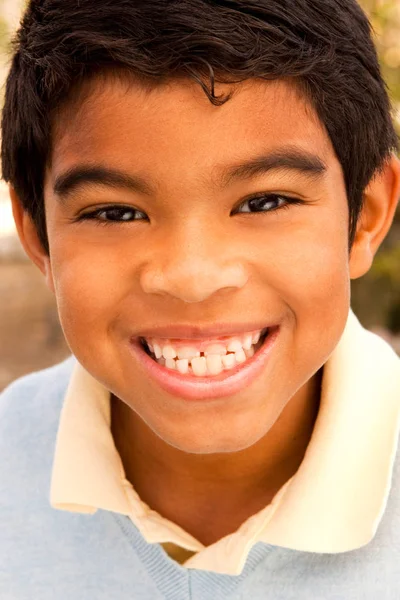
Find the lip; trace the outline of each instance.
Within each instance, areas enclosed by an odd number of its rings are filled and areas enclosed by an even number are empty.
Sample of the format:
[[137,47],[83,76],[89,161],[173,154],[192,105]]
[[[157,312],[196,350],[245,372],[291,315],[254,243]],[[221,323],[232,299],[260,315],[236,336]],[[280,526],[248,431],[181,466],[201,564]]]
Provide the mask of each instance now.
[[227,370],[215,376],[199,377],[187,374],[183,375],[177,372],[162,366],[146,354],[139,341],[139,337],[130,340],[129,347],[136,360],[149,378],[161,388],[174,396],[191,401],[198,400],[205,401],[234,395],[249,386],[262,372],[279,336],[280,326],[272,326],[263,344],[253,356],[231,370]]
[[269,325],[264,322],[259,321],[251,323],[230,323],[209,325],[205,324],[202,326],[178,324],[173,326],[169,325],[143,329],[136,333],[136,337],[151,338],[161,338],[181,340],[189,343],[195,339],[202,340],[216,340],[220,338],[244,334],[253,331],[260,331],[266,328],[276,326],[272,323]]

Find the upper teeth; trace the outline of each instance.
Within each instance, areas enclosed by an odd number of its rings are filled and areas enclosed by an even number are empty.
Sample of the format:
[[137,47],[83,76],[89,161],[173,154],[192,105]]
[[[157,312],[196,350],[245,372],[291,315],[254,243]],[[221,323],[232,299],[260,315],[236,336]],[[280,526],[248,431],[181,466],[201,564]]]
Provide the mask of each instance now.
[[146,339],[146,343],[157,359],[165,358],[168,362],[174,359],[186,359],[193,364],[200,363],[198,359],[202,358],[201,353],[206,357],[217,356],[224,357],[229,353],[233,353],[238,354],[237,359],[247,356],[246,351],[250,351],[253,345],[258,343],[263,330],[247,333],[241,336],[237,336],[223,340],[216,341],[205,343],[181,344],[174,344],[169,340],[163,340],[155,338]]

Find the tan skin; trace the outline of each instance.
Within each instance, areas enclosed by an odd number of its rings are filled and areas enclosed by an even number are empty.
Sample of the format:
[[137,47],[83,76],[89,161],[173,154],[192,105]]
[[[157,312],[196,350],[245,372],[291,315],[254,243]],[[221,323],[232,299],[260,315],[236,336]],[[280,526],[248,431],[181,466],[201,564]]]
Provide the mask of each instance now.
[[[58,114],[53,134],[52,161],[46,172],[45,201],[50,257],[43,251],[31,219],[22,209],[14,189],[10,189],[16,226],[24,249],[44,275],[57,300],[61,323],[69,346],[83,366],[112,392],[112,432],[129,480],[147,504],[207,545],[236,530],[249,517],[266,506],[282,485],[297,471],[310,439],[318,412],[322,367],[338,343],[346,323],[350,300],[350,280],[366,273],[393,220],[400,189],[400,163],[394,156],[365,191],[365,204],[350,257],[348,251],[348,207],[342,170],[327,134],[309,104],[286,82],[249,81],[242,84],[216,86],[217,94],[234,89],[234,96],[221,107],[212,106],[197,83],[185,79],[149,89],[109,79],[91,83]],[[256,321],[280,323],[279,339],[261,375],[251,385],[234,396],[206,402],[185,400],[167,393],[145,375],[128,350],[128,339],[146,327],[173,324],[252,323]],[[148,194],[94,183],[77,186],[64,201],[53,191],[56,178],[71,167],[88,162],[143,177],[151,190]],[[326,167],[321,175],[280,168],[223,183],[223,168],[289,147],[316,155]],[[126,219],[102,227],[93,220],[77,220],[82,214],[114,204],[123,205]],[[275,195],[263,212],[243,212],[247,199],[261,192]],[[278,209],[277,194],[304,202]],[[97,217],[109,220],[109,212]]]

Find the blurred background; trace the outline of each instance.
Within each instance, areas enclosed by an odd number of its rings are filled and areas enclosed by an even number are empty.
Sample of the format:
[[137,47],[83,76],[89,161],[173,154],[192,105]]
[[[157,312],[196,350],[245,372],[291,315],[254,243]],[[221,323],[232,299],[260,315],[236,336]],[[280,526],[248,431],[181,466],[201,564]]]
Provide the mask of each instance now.
[[[0,181],[0,390],[21,375],[53,365],[70,354],[59,324],[54,297],[46,286],[42,274],[27,258],[16,236],[6,184]],[[378,253],[371,271],[361,279],[352,282],[352,307],[364,326],[384,337],[400,355],[400,209],[398,209],[395,221],[390,233]],[[367,12],[373,25],[383,71],[390,93],[395,111],[394,115],[397,129],[400,135],[400,0],[359,0]],[[0,73],[1,89],[0,98],[1,106],[4,93],[3,83],[7,74],[9,55],[8,47],[10,39],[18,24],[24,0],[0,0]]]

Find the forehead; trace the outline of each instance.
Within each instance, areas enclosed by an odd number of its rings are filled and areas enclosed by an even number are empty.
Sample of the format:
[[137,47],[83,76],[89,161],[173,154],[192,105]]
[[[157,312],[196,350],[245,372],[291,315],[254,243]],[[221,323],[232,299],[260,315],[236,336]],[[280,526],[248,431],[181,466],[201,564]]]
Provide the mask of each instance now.
[[231,94],[231,98],[220,106],[213,106],[199,84],[189,79],[181,79],[149,87],[135,81],[104,77],[86,83],[65,106],[56,113],[53,126],[51,168],[56,172],[80,162],[102,164],[127,170],[139,168],[147,173],[154,172],[167,178],[176,172],[187,176],[213,169],[216,165],[242,158],[260,151],[273,151],[289,145],[317,154],[327,164],[337,162],[328,134],[309,102],[294,85],[287,81],[248,80],[239,84],[215,84],[216,96]]

